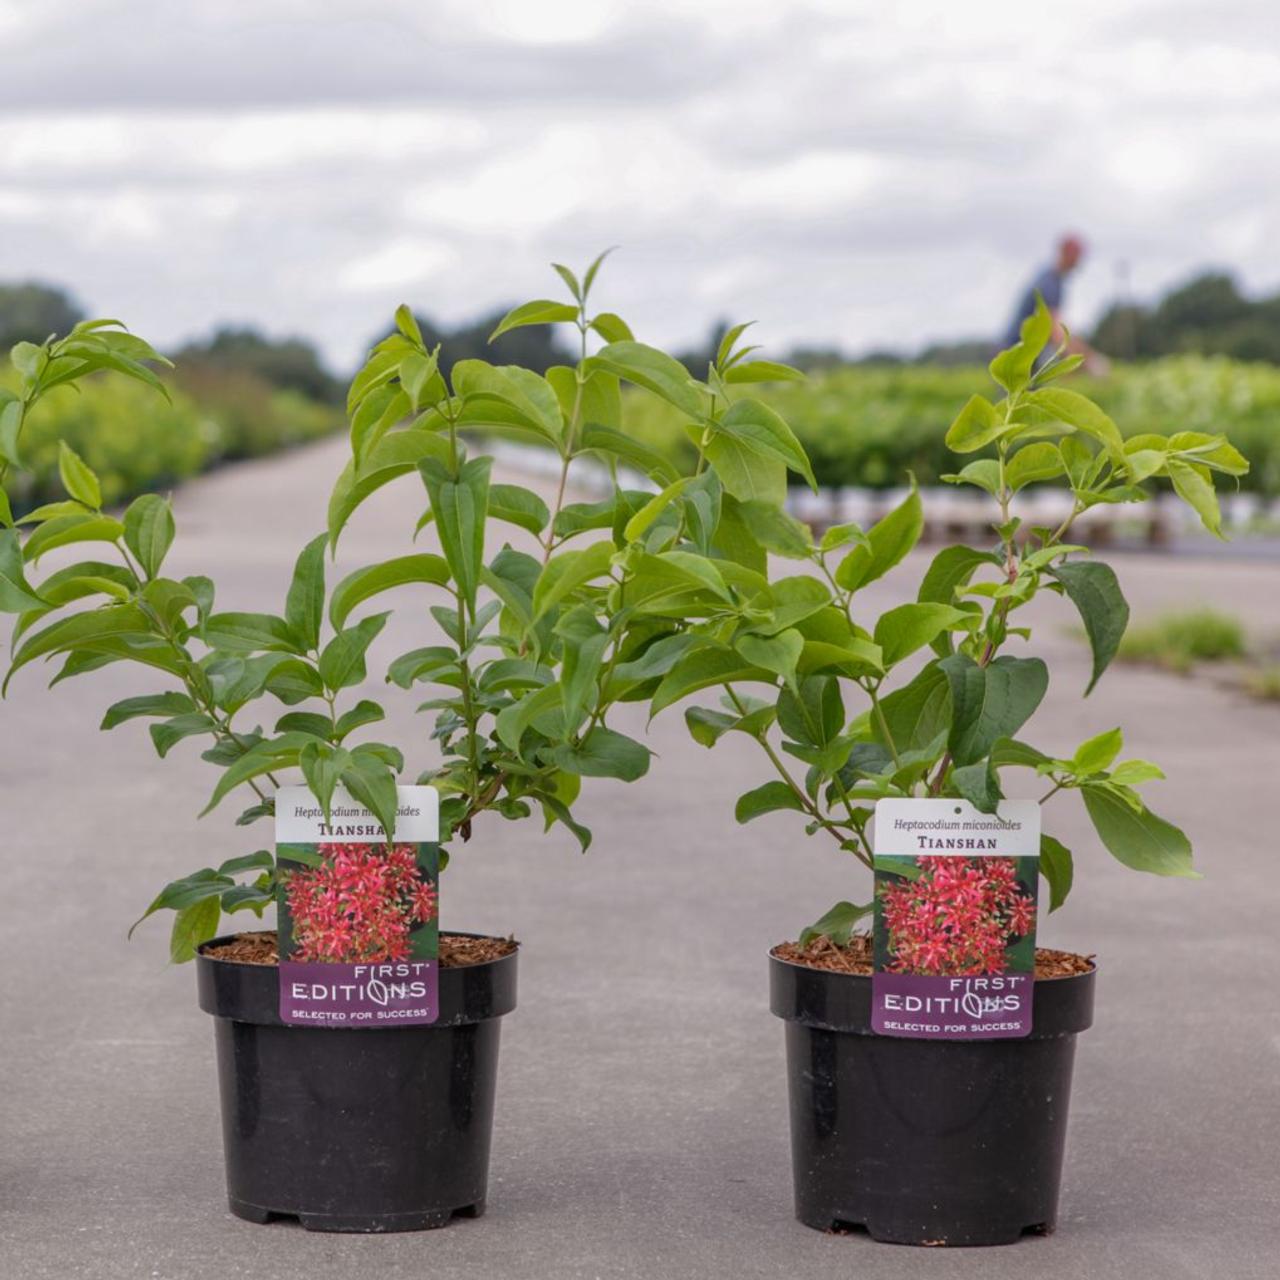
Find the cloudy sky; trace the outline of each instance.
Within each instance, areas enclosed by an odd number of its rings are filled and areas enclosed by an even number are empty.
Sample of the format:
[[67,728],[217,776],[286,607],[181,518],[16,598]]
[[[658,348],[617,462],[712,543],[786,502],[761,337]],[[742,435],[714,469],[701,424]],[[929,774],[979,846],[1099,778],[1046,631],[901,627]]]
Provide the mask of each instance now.
[[674,345],[700,337],[715,317],[755,318],[770,345],[836,344],[852,351],[1000,330],[1015,293],[1062,227],[1082,229],[1094,250],[1069,299],[1068,319],[1087,324],[1115,293],[1126,263],[1130,290],[1144,298],[1206,263],[1231,267],[1251,289],[1280,288],[1280,163],[1280,23],[1269,0],[1077,0],[1068,5],[900,0],[314,0],[0,0],[0,279],[38,278],[68,284],[88,308],[121,316],[149,338],[168,345],[227,320],[314,336],[336,367],[349,367],[400,299],[452,323],[499,303],[554,292],[548,259],[580,263],[608,244],[621,246],[602,281],[602,302],[630,318],[641,336]]

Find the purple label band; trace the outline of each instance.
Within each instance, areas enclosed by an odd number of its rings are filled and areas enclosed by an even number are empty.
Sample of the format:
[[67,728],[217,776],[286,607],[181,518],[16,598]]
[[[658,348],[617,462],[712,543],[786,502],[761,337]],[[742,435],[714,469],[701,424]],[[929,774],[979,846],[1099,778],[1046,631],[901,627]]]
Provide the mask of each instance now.
[[908,1038],[977,1039],[1025,1037],[1031,1031],[1033,982],[1031,974],[1010,973],[1001,975],[964,977],[927,976],[880,972],[873,973],[872,1002],[872,1030],[881,1035]]
[[438,1018],[438,962],[433,960],[364,964],[280,961],[279,969],[280,1017],[285,1024],[355,1028],[433,1024]]

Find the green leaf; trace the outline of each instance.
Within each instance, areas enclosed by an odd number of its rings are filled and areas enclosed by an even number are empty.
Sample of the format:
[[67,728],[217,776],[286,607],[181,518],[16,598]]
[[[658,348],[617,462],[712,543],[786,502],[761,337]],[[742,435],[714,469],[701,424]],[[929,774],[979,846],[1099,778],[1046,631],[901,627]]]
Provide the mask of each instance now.
[[609,343],[588,360],[588,367],[605,369],[623,379],[652,392],[694,419],[703,417],[703,400],[684,366],[666,353],[642,343],[626,339]]
[[1085,692],[1088,696],[1118,650],[1129,619],[1129,607],[1122,593],[1114,571],[1106,564],[1091,559],[1065,562],[1046,570],[1060,583],[1080,614],[1091,646],[1093,657],[1092,675]]
[[881,615],[875,626],[874,641],[881,648],[883,664],[886,669],[933,641],[943,633],[964,625],[969,619],[969,615],[949,605],[932,602],[923,602],[898,606]]
[[328,528],[331,547],[336,547],[341,532],[356,509],[373,493],[393,480],[414,471],[425,458],[433,458],[445,465],[451,460],[450,446],[447,440],[429,430],[411,429],[390,434],[373,446],[357,467],[355,459],[348,463],[335,484],[328,506]]
[[1102,842],[1117,860],[1133,869],[1160,875],[1193,878],[1200,878],[1193,868],[1191,845],[1184,833],[1146,808],[1137,811],[1105,784],[1086,784],[1080,788],[1087,811]]
[[923,509],[914,480],[909,495],[901,504],[876,523],[867,533],[867,543],[854,546],[836,568],[835,577],[839,586],[850,592],[880,578],[901,561],[917,543],[923,530]]
[[173,924],[170,942],[170,958],[172,963],[181,964],[193,959],[199,946],[215,937],[221,916],[221,905],[218,897],[211,896],[178,911]]
[[324,557],[327,535],[320,535],[309,542],[298,557],[286,599],[285,619],[300,648],[305,651],[312,651],[318,648],[324,609],[325,584]]
[[483,561],[485,520],[487,512],[491,458],[481,457],[465,462],[456,481],[451,478],[445,468],[433,459],[425,460],[419,467],[430,498],[443,551],[463,598],[473,609]]
[[1135,759],[1119,763],[1110,773],[1110,780],[1114,783],[1125,786],[1133,787],[1149,781],[1164,779],[1166,775],[1160,767],[1149,761]]
[[552,748],[548,755],[556,765],[568,772],[585,776],[617,778],[629,782],[636,780],[648,771],[651,752],[647,747],[620,733],[598,725],[576,746],[565,744]]
[[[952,605],[956,603],[958,589],[968,584],[979,567],[985,564],[1000,564],[999,557],[991,553],[979,551],[962,545],[946,547],[935,556],[922,581],[918,594],[918,601]],[[953,646],[949,635],[943,632],[932,643],[932,649],[942,657],[953,651]]]
[[549,684],[526,695],[500,712],[496,718],[495,727],[498,739],[513,752],[519,756],[525,733],[539,716],[559,708],[563,697],[563,688],[558,684]]
[[1225,540],[1222,530],[1219,505],[1212,482],[1202,468],[1196,467],[1171,457],[1167,463],[1167,473],[1177,494],[1196,512],[1205,528],[1216,537]]
[[54,623],[29,637],[16,652],[4,683],[6,689],[15,672],[37,658],[56,653],[64,653],[73,650],[96,650],[100,643],[124,637],[150,638],[150,621],[135,603],[109,605],[103,608],[77,614]]
[[[817,485],[811,466],[802,446],[788,425],[773,409],[759,401],[745,398],[733,403],[715,426],[713,440],[726,435],[762,455],[775,458],[805,478],[816,493]],[[754,495],[734,493],[743,500],[748,500]],[[726,487],[733,491],[726,480]]]
[[624,538],[629,542],[640,540],[657,519],[692,481],[692,477],[683,477],[673,482],[651,498],[633,515],[628,519],[624,527]]
[[881,698],[880,705],[889,737],[877,717],[870,722],[877,737],[886,747],[892,745],[899,756],[911,752],[921,751],[944,739],[949,730],[951,714],[950,682],[936,661],[931,661],[905,686]]
[[782,505],[786,495],[786,464],[773,454],[764,452],[739,437],[726,432],[715,432],[707,443],[704,451],[708,461],[728,493],[742,502],[762,501],[772,505]]
[[1056,445],[1046,442],[1037,442],[1025,446],[1013,454],[1006,463],[1006,481],[1011,490],[1017,492],[1028,484],[1053,479],[1063,474],[1065,467],[1061,453]]
[[352,760],[351,754],[345,749],[321,742],[311,742],[302,748],[299,757],[299,763],[308,786],[320,805],[326,824],[330,823],[333,792],[344,772],[350,767]]
[[354,755],[352,764],[343,771],[341,781],[354,799],[374,814],[388,839],[394,838],[398,805],[398,794],[395,776],[389,767],[370,756]]
[[986,446],[999,437],[1008,428],[1003,417],[985,396],[974,394],[966,403],[947,431],[945,437],[945,446],[954,452],[963,454],[973,452]]
[[726,382],[731,384],[776,382],[781,381],[804,381],[806,374],[788,365],[766,360],[754,360],[731,366],[724,375]]
[[836,904],[817,921],[802,931],[798,942],[803,948],[819,936],[825,936],[838,946],[848,946],[854,929],[859,921],[874,911],[874,902],[863,905],[843,901]]
[[1123,746],[1123,733],[1118,727],[1089,739],[1078,747],[1072,759],[1073,772],[1079,777],[1105,771],[1117,757]]
[[334,725],[334,733],[340,741],[356,729],[365,725],[385,720],[385,711],[378,704],[366,699],[358,702],[356,706],[339,716]]
[[275,866],[275,860],[271,853],[265,850],[260,850],[253,853],[234,857],[223,862],[216,871],[219,876],[231,876],[252,870],[272,870]]
[[798,662],[805,645],[804,637],[796,629],[789,629],[772,636],[742,635],[735,642],[735,648],[748,665],[772,672],[790,683],[795,682]]
[[287,705],[294,705],[311,697],[324,696],[324,686],[314,667],[298,659],[288,659],[271,670],[265,681],[264,687]]
[[202,713],[180,714],[171,719],[149,726],[149,732],[158,755],[163,759],[174,744],[186,738],[217,731],[217,725],[209,716]]
[[953,769],[950,778],[951,783],[962,798],[968,801],[982,813],[995,814],[999,801],[1003,798],[993,761],[988,759]]
[[570,830],[580,844],[581,852],[586,853],[590,847],[592,840],[592,834],[590,830],[575,820],[566,804],[558,798],[545,794],[540,794],[539,798],[547,818],[547,826],[550,827],[552,821],[558,821]]
[[786,689],[780,694],[777,703],[777,721],[784,734],[795,742],[822,748],[839,736],[844,725],[844,709],[838,680],[828,675],[807,676],[800,684],[798,690]]
[[607,343],[613,343],[634,342],[634,336],[630,328],[622,318],[614,313],[608,312],[601,312],[591,320],[590,325]]
[[1114,421],[1093,402],[1078,392],[1061,387],[1050,387],[1034,391],[1027,396],[1026,402],[1099,441],[1113,458],[1124,463],[1124,440]]
[[209,801],[199,816],[203,817],[218,805],[225,796],[236,787],[266,773],[297,764],[300,751],[312,739],[302,733],[284,733],[275,739],[257,742],[227,766],[216,785]]
[[1048,684],[1048,672],[1044,662],[1037,658],[998,657],[986,667],[981,667],[965,654],[955,654],[939,661],[938,666],[949,680],[953,712],[948,744],[956,766],[971,764],[988,755],[996,741],[1005,737],[1013,737],[1039,706]]
[[681,658],[662,680],[653,697],[650,708],[651,717],[685,696],[709,686],[737,681],[762,681],[773,685],[775,678],[770,672],[753,666],[732,649],[708,647],[694,650]]
[[144,494],[132,502],[125,512],[123,533],[126,545],[138,561],[147,577],[154,577],[159,571],[175,536],[175,523],[170,503],[156,494]]
[[581,431],[579,451],[599,452],[618,458],[639,470],[659,484],[665,485],[678,478],[678,474],[671,462],[663,453],[608,426],[588,422]]
[[158,694],[137,696],[119,701],[108,707],[99,729],[109,730],[131,719],[147,716],[167,717],[188,714],[196,710],[195,703],[186,694],[175,691],[170,691]]
[[318,672],[326,688],[333,691],[359,684],[367,677],[365,655],[374,638],[381,632],[390,614],[386,612],[367,617],[352,627],[342,630],[326,645],[319,658]]
[[557,622],[556,631],[562,640],[563,651],[560,681],[563,690],[562,701],[566,733],[575,733],[587,708],[587,692],[594,690],[602,659],[609,640],[609,632],[598,622],[591,609],[581,606],[570,611]]
[[59,473],[64,489],[73,499],[94,511],[98,511],[102,504],[101,487],[97,476],[65,441],[59,441]]
[[735,818],[738,823],[744,824],[761,815],[782,810],[803,811],[804,807],[793,789],[782,781],[770,781],[740,796],[735,804]]
[[505,433],[530,434],[559,448],[564,429],[563,415],[555,391],[547,381],[537,373],[519,366],[494,366],[480,360],[459,360],[453,366],[451,374],[455,389],[465,398],[458,422],[472,428],[493,428]]
[[492,342],[503,334],[513,329],[531,325],[546,324],[576,320],[578,316],[578,308],[573,305],[561,303],[551,300],[535,300],[519,306],[507,313],[489,336],[488,341]]
[[1052,333],[1053,321],[1042,297],[1037,292],[1035,312],[1021,323],[1019,341],[996,356],[988,367],[994,380],[1010,392],[1018,392],[1027,386],[1035,363]]
[[416,583],[443,585],[449,583],[450,573],[448,564],[442,557],[427,553],[399,557],[357,570],[345,577],[334,589],[330,598],[329,613],[330,621],[335,630],[341,630],[352,611],[373,596],[400,586]]
[[210,648],[235,653],[265,651],[296,654],[301,651],[298,639],[285,619],[273,615],[253,613],[223,613],[210,616],[201,629],[201,637]]
[[488,500],[488,517],[514,524],[527,530],[536,536],[540,534],[550,520],[550,511],[538,495],[521,486],[506,484],[495,484],[490,486]]
[[541,570],[532,597],[532,621],[536,621],[582,586],[610,572],[614,550],[610,542],[600,541],[580,550],[565,551],[551,558]]
[[27,581],[24,574],[22,549],[17,533],[11,528],[0,529],[0,613],[24,613],[30,610],[41,610],[45,608],[46,602]]
[[740,503],[738,509],[749,532],[759,544],[775,554],[794,559],[809,559],[813,550],[812,536],[808,527],[774,504],[754,500]]
[[1063,905],[1071,889],[1073,880],[1073,859],[1071,851],[1050,835],[1042,833],[1040,840],[1039,870],[1049,887],[1050,893],[1048,909],[1051,913]]
[[85,541],[116,542],[124,532],[122,525],[113,518],[82,513],[57,517],[46,521],[33,531],[27,539],[23,549],[25,560],[33,562],[45,553],[58,547]]

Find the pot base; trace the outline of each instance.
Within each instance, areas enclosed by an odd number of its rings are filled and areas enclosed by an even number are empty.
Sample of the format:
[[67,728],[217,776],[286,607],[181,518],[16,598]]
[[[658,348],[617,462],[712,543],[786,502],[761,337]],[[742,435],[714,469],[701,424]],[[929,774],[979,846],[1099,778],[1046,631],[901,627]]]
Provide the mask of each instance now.
[[379,1215],[335,1215],[278,1211],[229,1197],[228,1203],[231,1213],[241,1219],[259,1225],[295,1219],[304,1230],[322,1232],[376,1234],[439,1229],[448,1226],[454,1218],[480,1218],[485,1212],[485,1200],[456,1209]]
[[951,1227],[941,1227],[937,1223],[904,1231],[900,1226],[874,1221],[859,1223],[849,1221],[838,1212],[817,1214],[810,1205],[806,1211],[797,1207],[796,1219],[804,1225],[830,1235],[864,1235],[879,1243],[924,1247],[974,1247],[997,1246],[1015,1243],[1024,1236],[1044,1236],[1054,1233],[1057,1224],[1046,1223],[1024,1226],[1008,1223],[984,1222],[978,1233],[962,1223]]

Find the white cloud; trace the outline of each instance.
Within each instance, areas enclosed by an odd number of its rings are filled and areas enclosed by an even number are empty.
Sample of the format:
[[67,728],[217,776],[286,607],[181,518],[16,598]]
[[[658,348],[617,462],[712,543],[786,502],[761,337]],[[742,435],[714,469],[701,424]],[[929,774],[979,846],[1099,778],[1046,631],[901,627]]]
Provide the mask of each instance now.
[[838,342],[851,349],[914,344],[949,335],[999,332],[1016,292],[1064,226],[1080,228],[1094,248],[1067,305],[1079,326],[1113,297],[1120,262],[1138,290],[1154,291],[1214,258],[1260,288],[1280,285],[1272,248],[1280,231],[1280,171],[1266,162],[1280,118],[1280,52],[1262,36],[1272,19],[1264,0],[1078,0],[1058,18],[1032,15],[1019,0],[910,0],[893,7],[836,0],[415,0],[232,0],[196,7],[155,0],[0,4],[7,70],[0,87],[0,277],[49,277],[164,343],[226,318],[315,335],[335,363],[348,365],[402,297],[450,322],[556,287],[547,260],[583,261],[607,244],[622,244],[601,282],[605,300],[658,342],[691,341],[719,315],[759,318],[763,342]]

